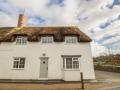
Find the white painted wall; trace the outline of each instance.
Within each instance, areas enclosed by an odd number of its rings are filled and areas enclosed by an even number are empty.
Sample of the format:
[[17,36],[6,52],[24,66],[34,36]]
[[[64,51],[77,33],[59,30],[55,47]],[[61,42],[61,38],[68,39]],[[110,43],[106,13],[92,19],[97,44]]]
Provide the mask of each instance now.
[[[63,42],[48,44],[41,44],[41,42],[28,42],[27,45],[16,45],[14,41],[14,43],[6,42],[4,42],[0,44],[0,79],[40,79],[39,74],[40,76],[40,57],[42,57],[42,54],[45,53],[48,58],[49,56],[48,67],[48,79],[63,79],[67,81],[79,81],[80,79],[80,72],[83,72],[84,76],[84,79],[95,79],[93,64],[93,62],[91,52],[90,43],[84,43],[70,44],[66,44]],[[61,55],[82,55],[82,57],[80,57],[80,71],[75,71],[63,70],[63,61]],[[26,57],[25,68],[26,69],[20,70],[16,70],[12,68],[13,66],[13,57]]]

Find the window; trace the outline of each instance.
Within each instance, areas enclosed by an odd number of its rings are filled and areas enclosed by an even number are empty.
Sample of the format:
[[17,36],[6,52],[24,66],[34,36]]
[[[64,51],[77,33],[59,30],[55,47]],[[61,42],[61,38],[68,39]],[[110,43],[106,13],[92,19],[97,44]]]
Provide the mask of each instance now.
[[65,42],[68,43],[77,43],[77,37],[75,36],[66,36],[65,38]]
[[27,43],[27,37],[22,36],[18,36],[16,39],[16,44],[23,45]]
[[64,57],[63,65],[64,69],[79,69],[79,62],[78,57]]
[[25,58],[23,57],[15,57],[14,60],[13,64],[13,68],[18,69],[23,69],[25,66]]
[[53,41],[53,37],[51,36],[43,36],[45,37],[41,37],[42,44],[43,43],[52,43]]

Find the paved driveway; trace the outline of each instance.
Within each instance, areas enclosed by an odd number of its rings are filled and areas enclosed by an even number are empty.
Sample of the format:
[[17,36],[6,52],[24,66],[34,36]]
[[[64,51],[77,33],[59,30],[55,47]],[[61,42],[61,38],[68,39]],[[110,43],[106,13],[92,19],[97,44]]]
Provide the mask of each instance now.
[[[40,84],[36,83],[38,84],[32,83],[33,84],[29,83],[23,83],[25,84],[17,83],[0,83],[0,90],[81,90],[80,88],[80,84],[78,83],[63,83],[65,84],[61,83],[62,84],[58,83],[60,84]],[[96,73],[96,75],[98,82],[94,82],[88,83],[85,84],[85,89],[83,90],[120,90],[120,73],[105,72],[103,71],[95,71]]]

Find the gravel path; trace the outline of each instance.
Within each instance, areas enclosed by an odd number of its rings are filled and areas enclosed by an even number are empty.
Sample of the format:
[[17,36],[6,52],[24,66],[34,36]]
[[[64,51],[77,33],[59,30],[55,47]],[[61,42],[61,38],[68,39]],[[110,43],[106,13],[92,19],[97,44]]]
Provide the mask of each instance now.
[[[61,83],[62,84],[58,83],[60,84],[40,84],[36,83],[38,84],[32,83],[34,84],[28,83],[23,84],[19,83],[0,83],[0,90],[81,90],[80,87],[80,83],[63,83],[65,84]],[[85,85],[85,89],[83,90],[120,90],[120,73],[105,72],[103,71],[95,71],[96,73],[97,82],[86,83]]]

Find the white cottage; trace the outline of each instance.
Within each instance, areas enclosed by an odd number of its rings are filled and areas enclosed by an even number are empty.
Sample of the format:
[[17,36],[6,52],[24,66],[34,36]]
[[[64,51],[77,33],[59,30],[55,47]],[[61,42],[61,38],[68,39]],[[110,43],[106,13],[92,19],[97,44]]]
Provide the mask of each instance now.
[[87,35],[80,31],[78,27],[74,26],[69,26],[65,27],[59,26],[61,27],[23,27],[24,19],[24,15],[20,15],[18,25],[18,27],[1,27],[0,30],[0,79],[23,80],[54,80],[75,81],[80,81],[80,72],[83,72],[84,78],[85,79],[95,79],[94,69],[93,65],[93,61],[92,57],[90,44],[91,40]]

